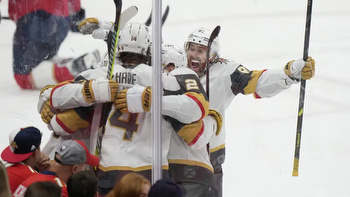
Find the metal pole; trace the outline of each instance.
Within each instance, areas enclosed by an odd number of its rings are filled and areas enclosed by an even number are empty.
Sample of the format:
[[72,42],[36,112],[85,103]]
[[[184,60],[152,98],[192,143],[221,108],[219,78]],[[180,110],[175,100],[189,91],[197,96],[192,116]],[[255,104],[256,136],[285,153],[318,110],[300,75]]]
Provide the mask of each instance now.
[[162,178],[162,138],[161,134],[162,102],[162,89],[161,66],[161,58],[162,30],[161,18],[162,16],[162,0],[152,0],[153,3],[152,8],[152,44],[152,105],[151,103],[152,117],[153,152],[152,179],[152,183],[154,183],[158,180]]

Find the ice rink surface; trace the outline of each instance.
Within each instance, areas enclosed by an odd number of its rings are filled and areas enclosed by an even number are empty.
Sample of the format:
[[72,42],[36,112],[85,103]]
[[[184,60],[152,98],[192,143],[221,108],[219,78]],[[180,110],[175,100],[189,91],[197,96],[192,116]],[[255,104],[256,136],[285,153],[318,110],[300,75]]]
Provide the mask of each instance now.
[[[256,100],[251,95],[245,96],[241,95],[237,96],[226,111],[227,153],[224,169],[224,197],[343,197],[350,196],[350,130],[347,125],[350,121],[350,74],[350,0],[314,0],[313,9],[309,54],[316,60],[316,77],[306,83],[306,93],[302,134],[299,177],[292,177],[292,171],[300,84],[296,85],[273,98]],[[217,25],[221,26],[220,40],[222,57],[235,60],[250,69],[281,69],[289,60],[302,58],[303,52],[305,21],[307,0],[219,0],[215,1],[203,0],[167,0],[162,2],[163,6],[170,5],[169,16],[163,28],[163,40],[182,46],[189,33],[200,26],[213,28]],[[23,91],[17,86],[12,74],[12,40],[15,24],[11,21],[3,20],[0,25],[0,57],[1,67],[0,88],[0,129],[1,133],[0,150],[8,146],[8,134],[15,128],[23,126],[34,125],[43,131],[43,139],[45,144],[50,134],[37,112],[36,107],[39,91]],[[77,56],[97,48],[103,54],[107,46],[101,41],[75,33],[70,33],[60,48],[59,55],[64,57]],[[113,1],[109,0],[98,1],[82,0],[82,7],[86,9],[87,16],[92,16],[113,21],[115,13]],[[123,10],[132,5],[138,6],[140,12],[131,21],[138,22],[145,22],[151,10],[152,0],[129,0],[123,2]],[[7,0],[3,0],[0,4],[2,15],[7,15]]]

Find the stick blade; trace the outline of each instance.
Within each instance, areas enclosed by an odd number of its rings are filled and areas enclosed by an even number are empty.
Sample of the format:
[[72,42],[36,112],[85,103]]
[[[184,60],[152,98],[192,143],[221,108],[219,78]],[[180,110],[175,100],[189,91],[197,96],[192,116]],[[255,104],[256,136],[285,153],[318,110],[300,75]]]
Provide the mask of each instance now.
[[165,12],[163,13],[162,20],[162,26],[163,26],[167,18],[169,13],[169,8],[170,10],[169,6],[167,6]]
[[216,26],[214,30],[212,32],[209,39],[209,42],[214,40],[218,35],[219,34],[221,29],[220,25],[219,24],[218,26]]

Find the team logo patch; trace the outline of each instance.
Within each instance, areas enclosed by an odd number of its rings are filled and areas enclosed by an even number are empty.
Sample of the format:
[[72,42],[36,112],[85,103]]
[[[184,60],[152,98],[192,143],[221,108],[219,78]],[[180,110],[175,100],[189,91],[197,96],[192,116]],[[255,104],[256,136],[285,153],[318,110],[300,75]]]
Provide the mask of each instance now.
[[12,141],[10,145],[12,148],[17,149],[18,147],[15,141]]

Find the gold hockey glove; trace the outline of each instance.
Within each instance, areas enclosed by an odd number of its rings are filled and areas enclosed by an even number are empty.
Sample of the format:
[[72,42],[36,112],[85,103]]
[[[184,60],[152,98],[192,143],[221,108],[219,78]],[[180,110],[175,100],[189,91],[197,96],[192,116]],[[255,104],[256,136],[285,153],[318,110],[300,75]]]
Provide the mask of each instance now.
[[217,111],[213,109],[209,109],[209,114],[207,114],[215,118],[217,123],[217,129],[215,134],[218,135],[220,132],[222,127],[223,121],[221,114]]
[[138,85],[134,85],[132,88],[123,90],[118,93],[117,98],[114,103],[116,108],[117,109],[118,109],[123,113],[128,112],[132,113],[149,112],[151,107],[151,97],[152,91],[150,86],[145,87]]
[[287,63],[284,69],[285,74],[294,80],[295,80],[299,81],[300,79],[307,80],[312,78],[315,74],[315,62],[313,58],[309,56],[306,62],[305,61],[301,59],[297,60],[293,60]]
[[41,117],[43,121],[47,124],[50,124],[50,122],[52,118],[56,113],[51,107],[51,104],[48,100],[43,106],[41,112]]

